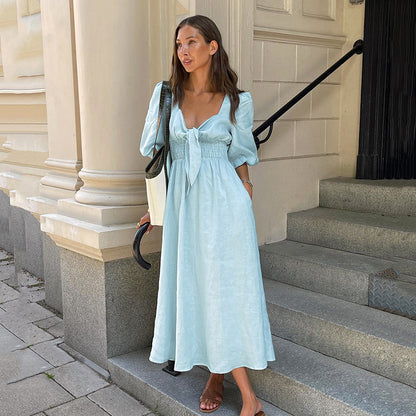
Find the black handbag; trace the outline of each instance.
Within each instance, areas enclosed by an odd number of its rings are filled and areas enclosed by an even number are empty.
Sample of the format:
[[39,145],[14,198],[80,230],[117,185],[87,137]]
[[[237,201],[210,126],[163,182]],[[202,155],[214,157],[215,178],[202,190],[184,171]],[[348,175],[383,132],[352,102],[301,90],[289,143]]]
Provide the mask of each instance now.
[[[152,225],[163,225],[163,218],[166,201],[168,182],[168,176],[169,144],[169,126],[172,102],[172,92],[168,82],[163,80],[161,91],[159,105],[158,120],[153,151],[154,156],[145,169],[145,175],[147,198],[149,207],[150,219]],[[151,267],[150,263],[146,262],[141,255],[140,250],[140,242],[150,223],[146,221],[138,230],[135,235],[133,245],[133,256],[140,265],[146,269]],[[164,144],[155,154],[156,148],[156,143],[159,131],[161,125],[163,125]]]
[[[152,225],[163,225],[163,220],[168,184],[168,166],[167,166],[169,154],[169,125],[171,110],[172,93],[168,81],[163,81],[160,97],[158,122],[153,152],[154,156],[145,169],[145,176],[147,197],[151,222]],[[161,124],[163,124],[164,144],[155,154],[156,148],[156,142]]]

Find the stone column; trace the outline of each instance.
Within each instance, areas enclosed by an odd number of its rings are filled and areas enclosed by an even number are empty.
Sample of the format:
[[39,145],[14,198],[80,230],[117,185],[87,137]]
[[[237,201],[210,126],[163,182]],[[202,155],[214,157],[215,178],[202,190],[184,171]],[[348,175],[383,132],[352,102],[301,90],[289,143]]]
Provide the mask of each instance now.
[[83,168],[79,174],[85,185],[76,193],[75,200],[81,203],[99,205],[137,205],[146,203],[146,196],[143,184],[143,174],[139,169],[141,162],[138,156],[140,127],[141,121],[139,115],[145,113],[148,105],[147,96],[148,86],[143,90],[143,84],[149,75],[146,63],[148,62],[147,35],[144,30],[148,23],[143,20],[143,4],[134,0],[125,0],[121,2],[92,0],[92,1],[74,0],[74,9],[79,88],[79,98],[82,132]]
[[[75,198],[58,199],[56,214],[43,215],[41,219],[43,230],[51,235],[58,245],[104,262],[131,256],[131,243],[137,221],[146,211],[147,207],[144,177],[144,168],[148,161],[139,154],[140,137],[151,93],[149,62],[149,45],[150,41],[149,28],[155,28],[148,21],[149,12],[147,3],[128,0],[121,2],[94,0],[85,1],[73,0],[73,6],[76,59],[76,71],[78,88],[80,133],[82,145],[82,168],[79,174],[84,184],[75,194]],[[154,252],[160,249],[160,229],[146,239],[144,251]],[[161,47],[155,44],[152,48],[152,54],[159,54]],[[61,152],[64,146],[57,144]]]
[[72,2],[68,0],[41,0],[41,6],[46,96],[48,123],[48,142],[49,156],[45,163],[49,170],[48,174],[41,179],[40,188],[40,198],[32,198],[30,202],[34,212],[39,214],[56,212],[56,203],[58,199],[74,197],[76,191],[82,186],[82,182],[78,176],[78,172],[81,168],[82,164],[80,126],[79,119],[77,73],[75,54],[75,43],[73,27],[73,17]]
[[160,253],[161,227],[157,227],[143,240],[142,253],[147,255],[153,266],[150,272],[140,268],[132,257],[132,244],[137,222],[147,209],[143,167],[149,162],[139,154],[140,139],[152,88],[156,81],[150,71],[150,55],[160,56],[163,36],[154,37],[154,31],[164,30],[151,19],[161,18],[146,1],[128,0],[117,2],[110,0],[73,0],[74,25],[82,155],[82,170],[78,173],[84,184],[76,193],[74,198],[58,199],[56,213],[41,215],[42,230],[47,233],[60,248],[60,260],[62,276],[62,295],[66,343],[103,367],[107,366],[107,357],[122,354],[150,344],[152,336],[158,283],[158,260]]
[[[76,68],[72,2],[68,0],[41,0],[42,36],[46,94],[48,145],[49,156],[44,163],[48,170],[47,174],[40,179],[38,195],[26,198],[28,209],[38,220],[41,214],[57,213],[58,200],[65,198],[72,198],[83,183],[77,175],[82,165],[81,145]],[[45,300],[48,305],[62,312],[61,277],[59,254],[59,249],[49,236],[44,234],[42,239],[45,288]]]

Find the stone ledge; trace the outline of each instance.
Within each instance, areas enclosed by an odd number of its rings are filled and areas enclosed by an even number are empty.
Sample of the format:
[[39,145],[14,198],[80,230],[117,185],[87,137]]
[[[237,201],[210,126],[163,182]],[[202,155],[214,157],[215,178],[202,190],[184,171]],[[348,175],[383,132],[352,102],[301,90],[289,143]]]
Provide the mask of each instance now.
[[142,205],[126,206],[102,206],[83,204],[78,202],[73,199],[62,199],[58,201],[58,210],[61,215],[78,218],[84,221],[99,225],[106,226],[138,222],[141,216],[145,213],[147,206]]
[[[123,258],[132,257],[132,245],[134,236],[136,232],[136,223],[131,223],[106,226],[95,224],[59,214],[47,214],[40,217],[41,223],[41,230],[49,235],[54,241],[59,246],[94,259],[102,261],[109,261]],[[142,254],[152,253],[160,251],[161,232],[161,228],[157,227],[146,238],[142,246]]]

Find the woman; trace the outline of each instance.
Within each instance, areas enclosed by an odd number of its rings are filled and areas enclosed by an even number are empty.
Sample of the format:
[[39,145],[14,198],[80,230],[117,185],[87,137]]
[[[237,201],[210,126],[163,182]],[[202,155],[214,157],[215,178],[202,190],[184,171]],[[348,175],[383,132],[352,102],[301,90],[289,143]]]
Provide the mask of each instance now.
[[[275,358],[265,300],[260,265],[254,216],[251,203],[252,185],[249,180],[247,165],[258,163],[257,150],[252,136],[253,110],[251,94],[237,90],[237,76],[230,68],[227,55],[223,48],[220,32],[213,21],[204,16],[198,15],[184,19],[175,30],[175,42],[170,83],[173,94],[173,104],[170,123],[170,141],[172,161],[169,174],[169,185],[164,218],[160,276],[155,327],[150,360],[159,363],[175,359],[175,370],[188,371],[195,365],[206,365],[212,373],[200,398],[201,412],[211,412],[221,406],[224,374],[231,371],[242,394],[243,404],[240,416],[262,416],[261,403],[254,394],[246,368],[263,369]],[[151,157],[155,138],[161,82],[155,88],[150,103],[140,147],[141,154]],[[139,225],[151,220],[147,213],[140,221]],[[156,149],[163,144],[159,136]]]

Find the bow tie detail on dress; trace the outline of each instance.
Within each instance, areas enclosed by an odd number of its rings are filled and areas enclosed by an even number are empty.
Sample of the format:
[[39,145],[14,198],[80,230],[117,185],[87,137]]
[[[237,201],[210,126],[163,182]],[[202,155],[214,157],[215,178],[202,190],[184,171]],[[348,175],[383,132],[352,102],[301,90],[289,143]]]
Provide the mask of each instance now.
[[188,130],[186,143],[185,146],[185,169],[187,178],[186,193],[187,195],[189,192],[191,187],[195,181],[197,177],[200,168],[201,162],[201,147],[199,141],[199,129],[193,128]]

